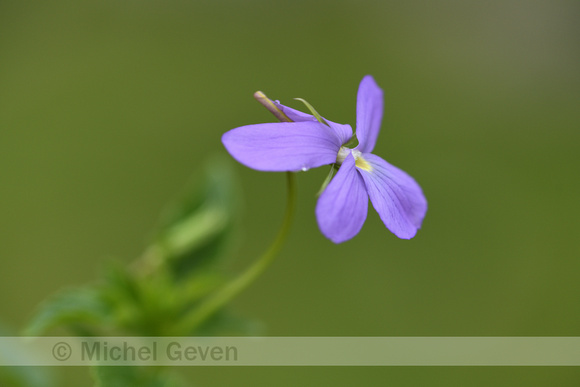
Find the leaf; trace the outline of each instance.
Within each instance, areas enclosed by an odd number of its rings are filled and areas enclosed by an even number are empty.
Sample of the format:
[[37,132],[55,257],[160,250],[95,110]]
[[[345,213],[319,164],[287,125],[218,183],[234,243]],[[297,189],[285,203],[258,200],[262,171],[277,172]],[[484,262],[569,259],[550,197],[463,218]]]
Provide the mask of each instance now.
[[[7,387],[51,387],[55,386],[54,379],[54,375],[51,369],[46,367],[1,366],[0,369],[0,386]],[[31,353],[23,348],[17,347],[5,347],[0,346],[0,359],[6,358],[15,359],[22,359],[22,364],[27,363],[27,359],[35,357],[35,353]],[[13,332],[6,328],[0,325],[0,336],[13,336]]]
[[92,375],[96,382],[95,387],[187,387],[184,381],[173,374],[169,374],[166,370],[160,367],[138,367],[134,366],[130,367],[124,366],[98,366],[92,368]]
[[177,277],[182,278],[192,271],[213,263],[224,254],[231,243],[239,206],[238,194],[240,190],[229,161],[220,158],[216,158],[209,161],[203,177],[188,189],[188,193],[180,200],[164,211],[158,236],[155,241],[153,251],[161,255]]
[[[28,336],[37,336],[51,328],[58,325],[67,325],[73,328],[79,328],[86,325],[101,326],[109,323],[110,308],[104,301],[98,289],[91,287],[84,287],[64,290],[45,301],[40,307],[37,313],[31,320],[25,329],[24,334]],[[90,334],[91,332],[86,331],[82,334]]]
[[[56,385],[53,381],[52,373],[47,367],[17,366],[4,366],[0,368],[0,386],[7,387],[52,387]],[[13,358],[16,351],[14,348],[10,348],[11,353],[9,355]],[[4,351],[6,349],[0,349],[0,352]],[[0,358],[5,355],[0,354]]]
[[[62,325],[86,336],[105,333],[155,336],[175,332],[182,319],[215,291],[223,286],[225,280],[220,267],[214,264],[230,247],[238,208],[235,179],[229,163],[217,159],[210,162],[201,184],[197,184],[191,192],[166,212],[156,242],[146,250],[146,254],[133,266],[110,265],[105,271],[103,280],[97,285],[63,291],[43,303],[25,331],[28,335],[36,335],[58,325]],[[214,331],[219,331],[220,327],[232,332],[234,327],[244,325],[239,321],[222,319]]]
[[224,284],[223,276],[215,271],[199,271],[192,273],[182,281],[175,281],[174,277],[159,267],[157,271],[150,273],[145,277],[139,277],[117,265],[111,265],[105,273],[105,282],[100,287],[103,298],[110,311],[110,320],[119,332],[132,335],[155,336],[164,336],[172,328],[182,315],[200,300]]
[[239,316],[227,310],[221,310],[215,314],[203,324],[194,332],[184,333],[185,335],[208,336],[260,336],[264,334],[265,328],[264,324],[260,321]]

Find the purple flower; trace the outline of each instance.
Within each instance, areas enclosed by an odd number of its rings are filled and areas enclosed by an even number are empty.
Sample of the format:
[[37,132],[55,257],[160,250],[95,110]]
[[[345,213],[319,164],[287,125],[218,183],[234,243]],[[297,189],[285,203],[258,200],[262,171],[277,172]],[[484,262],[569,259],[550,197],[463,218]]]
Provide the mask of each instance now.
[[338,171],[320,196],[316,208],[316,215],[320,229],[325,236],[336,243],[347,241],[356,235],[361,229],[367,216],[369,198],[387,228],[399,238],[409,239],[415,236],[426,213],[427,203],[420,187],[411,176],[377,156],[370,153],[374,148],[380,129],[383,112],[383,93],[371,76],[365,76],[360,84],[357,96],[356,136],[359,144],[353,148],[345,147],[352,137],[352,128],[348,125],[338,124],[322,118],[326,124],[319,122],[316,117],[273,102],[292,122],[269,123],[243,126],[223,134],[222,141],[229,153],[239,162],[253,169],[264,171],[297,171],[332,164],[339,167]]

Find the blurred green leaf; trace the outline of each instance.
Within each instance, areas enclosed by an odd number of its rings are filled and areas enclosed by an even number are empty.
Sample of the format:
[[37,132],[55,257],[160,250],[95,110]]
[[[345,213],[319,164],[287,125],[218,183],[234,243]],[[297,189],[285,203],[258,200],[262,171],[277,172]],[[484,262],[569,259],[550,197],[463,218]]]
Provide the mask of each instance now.
[[195,180],[187,190],[185,195],[164,211],[159,229],[158,235],[152,248],[153,253],[162,256],[177,277],[182,278],[192,271],[214,262],[225,253],[232,240],[232,232],[235,226],[239,205],[237,196],[240,191],[234,174],[229,161],[222,158],[215,158],[209,161],[202,177]]
[[36,335],[58,325],[64,326],[79,334],[90,336],[100,334],[121,334],[141,336],[188,335],[195,334],[216,335],[223,334],[238,335],[259,332],[259,324],[233,315],[223,309],[195,326],[184,325],[183,320],[216,291],[224,286],[226,278],[221,267],[216,264],[225,253],[231,244],[238,206],[236,183],[229,161],[217,159],[210,161],[204,173],[182,198],[165,211],[157,237],[141,258],[128,267],[120,264],[112,264],[107,267],[100,282],[92,286],[63,291],[44,303],[26,329],[27,334]]
[[95,387],[133,387],[137,386],[142,387],[186,387],[188,385],[174,374],[169,374],[164,368],[158,367],[136,367],[114,366],[98,366],[93,368],[92,375],[96,382]]
[[[55,385],[53,374],[49,368],[45,367],[2,366],[0,368],[0,386],[5,387],[51,387]],[[34,358],[36,354],[25,351],[23,348],[15,347],[4,347],[0,346],[0,359],[4,358],[17,359],[22,359],[22,363],[27,363],[26,359]],[[14,333],[0,324],[0,336],[10,336]]]
[[[0,367],[0,386],[5,387],[50,387],[55,386],[51,374],[46,367],[2,366],[4,367]],[[12,357],[21,355],[28,356],[19,352],[13,348],[10,348],[10,354],[0,354],[0,356],[9,355]],[[0,348],[0,352],[5,350]]]
[[260,321],[244,317],[234,314],[228,310],[222,310],[214,315],[198,328],[194,333],[199,336],[260,336],[264,334],[265,330],[264,324]]
[[140,277],[124,268],[113,264],[106,272],[105,281],[101,289],[102,295],[111,312],[111,319],[118,330],[132,335],[161,336],[172,330],[172,326],[179,320],[184,313],[194,307],[199,300],[208,295],[224,283],[223,275],[216,271],[199,271],[191,274],[184,281],[176,281],[173,275],[165,270],[165,266],[160,266],[154,273],[150,273],[145,277]]
[[122,295],[121,290],[111,285],[108,290],[108,296],[112,302],[117,327],[133,334],[151,336],[162,336],[171,331],[171,327],[178,321],[184,313],[195,305],[198,300],[210,293],[223,283],[222,276],[210,273],[198,273],[187,281],[175,282],[171,277],[158,272],[156,276],[151,276],[145,279],[138,279],[136,285],[138,289],[138,297],[133,299]]
[[24,335],[36,336],[41,334],[49,329],[58,325],[64,325],[77,331],[83,335],[93,335],[94,333],[89,327],[105,326],[110,324],[110,309],[102,297],[100,292],[97,288],[89,287],[84,288],[66,289],[50,298],[40,305],[39,311],[31,320],[24,331]]

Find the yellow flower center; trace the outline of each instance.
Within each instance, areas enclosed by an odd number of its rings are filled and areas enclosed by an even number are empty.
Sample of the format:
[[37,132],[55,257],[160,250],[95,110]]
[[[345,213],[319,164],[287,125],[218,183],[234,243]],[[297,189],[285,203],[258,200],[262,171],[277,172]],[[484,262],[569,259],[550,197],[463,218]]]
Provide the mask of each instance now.
[[372,166],[362,157],[362,153],[361,152],[356,150],[352,150],[353,157],[355,158],[355,166],[361,169],[368,171],[368,172],[372,171]]
[[341,147],[339,151],[337,156],[336,163],[341,165],[344,161],[350,152],[355,159],[355,166],[361,169],[368,171],[372,171],[372,166],[362,157],[362,153],[359,151],[344,147]]

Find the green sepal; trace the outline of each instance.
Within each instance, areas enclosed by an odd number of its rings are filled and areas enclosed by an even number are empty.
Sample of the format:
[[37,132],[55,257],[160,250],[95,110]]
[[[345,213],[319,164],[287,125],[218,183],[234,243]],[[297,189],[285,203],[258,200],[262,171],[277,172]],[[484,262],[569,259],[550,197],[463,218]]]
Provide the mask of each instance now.
[[359,143],[358,139],[356,136],[356,132],[355,132],[349,141],[345,144],[343,144],[343,147],[354,149]]
[[293,98],[296,100],[303,102],[305,105],[320,123],[330,126],[322,117],[312,106],[311,104],[310,104],[305,100],[301,98]]
[[334,174],[338,169],[336,165],[337,164],[332,164],[330,170],[321,187],[317,193],[316,196],[319,197],[326,188],[332,179],[334,175]]

